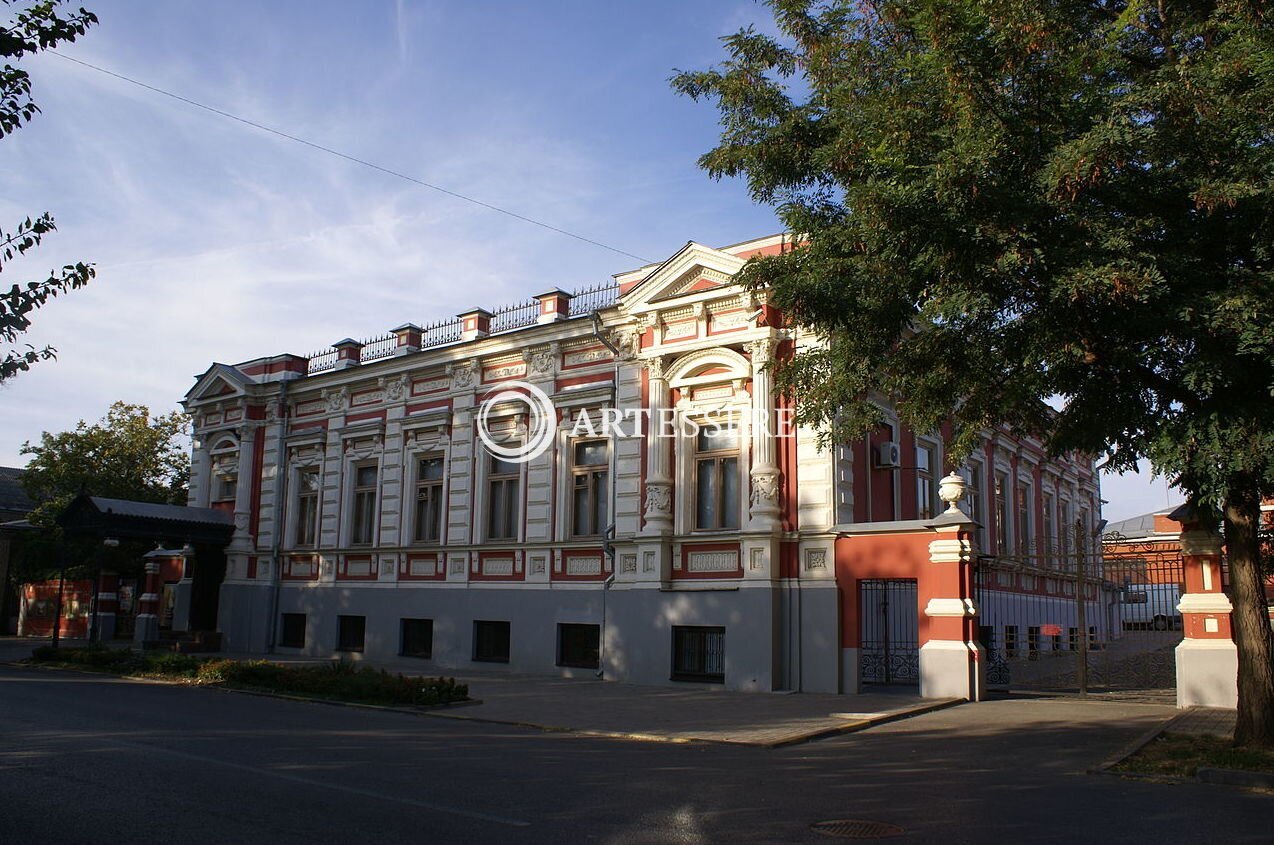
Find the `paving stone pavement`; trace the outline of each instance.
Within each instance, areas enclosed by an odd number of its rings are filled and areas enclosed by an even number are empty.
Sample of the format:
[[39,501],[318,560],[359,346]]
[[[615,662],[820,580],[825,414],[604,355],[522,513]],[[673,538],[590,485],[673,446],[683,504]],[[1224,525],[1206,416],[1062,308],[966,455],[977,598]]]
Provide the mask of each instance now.
[[1192,707],[1180,713],[1164,726],[1164,733],[1232,738],[1234,734],[1236,723],[1236,710],[1202,707]]

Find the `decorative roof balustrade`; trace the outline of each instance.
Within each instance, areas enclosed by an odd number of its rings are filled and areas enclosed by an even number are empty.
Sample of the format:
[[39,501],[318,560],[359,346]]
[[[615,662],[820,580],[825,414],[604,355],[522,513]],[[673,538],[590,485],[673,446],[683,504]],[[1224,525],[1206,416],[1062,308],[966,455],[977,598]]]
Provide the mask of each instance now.
[[[536,325],[541,312],[539,300],[532,299],[495,309],[490,316],[490,334],[497,334]],[[593,286],[579,289],[571,294],[570,313],[572,317],[584,316],[594,311],[615,305],[619,298],[619,284],[609,281]],[[462,321],[456,317],[424,325],[421,329],[420,349],[437,347],[461,341]],[[393,356],[399,347],[396,334],[392,332],[361,341],[363,345],[359,357],[360,364]],[[334,348],[316,351],[308,356],[307,374],[312,375],[336,369],[340,361],[338,353]]]

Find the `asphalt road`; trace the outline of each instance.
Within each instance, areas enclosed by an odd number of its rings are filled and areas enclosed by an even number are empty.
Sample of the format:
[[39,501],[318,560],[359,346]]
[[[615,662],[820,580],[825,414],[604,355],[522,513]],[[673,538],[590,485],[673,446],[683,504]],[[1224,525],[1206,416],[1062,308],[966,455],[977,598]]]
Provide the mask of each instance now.
[[1000,701],[954,708],[856,734],[784,749],[626,742],[173,686],[123,681],[76,673],[0,667],[0,843],[101,843],[328,842],[390,843],[563,842],[640,843],[834,842],[809,828],[815,821],[848,818],[887,822],[905,829],[897,843],[1274,842],[1274,797],[1213,786],[1152,784],[1082,773],[1170,712],[1159,706],[1059,700]]

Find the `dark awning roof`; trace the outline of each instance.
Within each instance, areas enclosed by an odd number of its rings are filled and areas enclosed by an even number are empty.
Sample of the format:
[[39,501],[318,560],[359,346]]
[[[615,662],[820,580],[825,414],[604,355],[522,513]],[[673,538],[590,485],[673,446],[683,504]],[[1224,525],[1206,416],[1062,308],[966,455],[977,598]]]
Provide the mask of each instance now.
[[150,503],[80,495],[57,518],[57,523],[69,533],[174,542],[178,544],[203,542],[224,545],[229,542],[234,530],[233,519],[228,513],[214,509]]

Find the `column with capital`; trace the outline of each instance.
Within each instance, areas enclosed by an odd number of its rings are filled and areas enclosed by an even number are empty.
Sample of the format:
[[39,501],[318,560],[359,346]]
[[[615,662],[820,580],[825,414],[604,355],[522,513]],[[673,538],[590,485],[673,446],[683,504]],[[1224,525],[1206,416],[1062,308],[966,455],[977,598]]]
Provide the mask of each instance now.
[[649,428],[647,434],[647,457],[643,535],[661,537],[671,535],[673,531],[672,507],[673,481],[670,471],[672,437],[675,432],[675,424],[671,416],[670,393],[661,356],[645,360],[648,377],[648,396]]
[[749,343],[752,369],[752,413],[750,422],[752,463],[750,471],[751,490],[749,515],[751,531],[776,531],[779,527],[779,501],[780,473],[777,462],[776,438],[777,434],[773,397],[773,378],[770,367],[778,346],[777,338],[770,336]]

